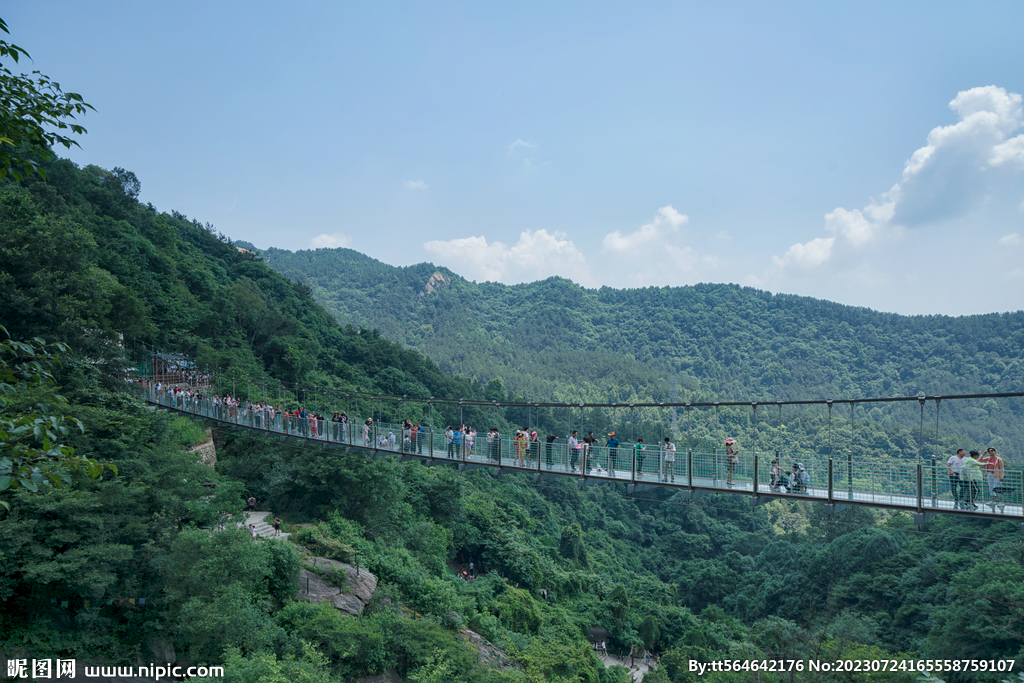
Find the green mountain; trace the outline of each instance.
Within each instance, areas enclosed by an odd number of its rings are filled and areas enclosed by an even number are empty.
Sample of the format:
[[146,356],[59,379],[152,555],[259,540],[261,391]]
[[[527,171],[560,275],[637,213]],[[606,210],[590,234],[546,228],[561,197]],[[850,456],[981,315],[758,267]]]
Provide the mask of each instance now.
[[[509,395],[530,400],[630,402],[671,400],[675,380],[680,401],[721,400],[757,401],[987,393],[1024,391],[1024,312],[956,317],[888,314],[805,297],[780,295],[733,285],[709,285],[621,290],[606,288],[588,290],[558,277],[516,286],[472,282],[428,263],[394,268],[349,249],[323,249],[292,252],[273,248],[261,252],[267,264],[289,279],[306,284],[316,299],[341,322],[379,330],[384,336],[428,355],[444,370],[486,382],[498,379]],[[943,402],[939,431],[961,435],[967,443],[1003,446],[1015,457],[1022,457],[1024,400]],[[890,418],[910,429],[920,421],[916,406],[880,405],[867,416],[877,421]],[[934,406],[930,404],[927,420],[934,425]]]
[[[340,325],[312,300],[310,287],[292,283],[200,222],[138,204],[134,175],[64,162],[47,163],[47,180],[0,181],[0,319],[16,340],[35,336],[69,345],[50,381],[33,382],[33,346],[0,345],[0,467],[31,447],[48,448],[32,431],[8,432],[7,422],[54,410],[82,422],[59,438],[78,455],[116,466],[96,475],[70,470],[62,486],[15,486],[0,477],[0,560],[0,651],[17,659],[69,658],[120,665],[154,661],[225,666],[228,681],[354,681],[391,671],[409,681],[625,683],[626,669],[602,665],[587,639],[596,628],[612,653],[645,647],[661,655],[661,665],[644,679],[650,683],[696,681],[690,662],[722,661],[845,660],[896,661],[886,680],[910,682],[917,659],[1019,659],[1024,653],[1018,523],[942,518],[919,530],[907,515],[856,508],[828,517],[812,504],[777,501],[752,509],[738,496],[712,496],[690,502],[677,492],[656,490],[631,498],[618,487],[503,476],[342,454],[234,432],[216,433],[217,465],[213,470],[189,449],[206,436],[188,419],[153,412],[122,390],[123,369],[137,362],[138,341],[189,353],[227,373],[253,373],[281,383],[301,381],[338,389],[407,390],[445,397],[493,395],[502,384],[446,375],[424,356],[364,329]],[[261,499],[309,553],[359,564],[380,579],[373,598],[359,617],[294,598],[303,550],[291,542],[255,542],[241,529],[214,530],[251,495]],[[595,395],[612,390],[627,368],[637,369],[635,388],[655,387],[654,357],[629,361],[588,332],[592,349],[572,349],[561,329],[545,332],[566,342],[565,357],[608,358],[604,378],[587,366]],[[585,292],[558,280],[521,288],[485,286],[507,295],[507,309],[551,316],[555,294],[613,310],[614,292]],[[868,673],[716,672],[699,677],[703,681],[868,681]],[[913,450],[913,431],[883,415],[857,426],[856,443],[880,439],[897,452]],[[825,423],[797,416],[754,426],[765,440],[784,434],[819,441]],[[451,307],[480,288],[451,277],[450,287],[412,297],[412,303],[447,301]],[[691,374],[681,390],[697,396],[713,378],[734,372],[718,360],[719,375]],[[556,425],[560,413],[506,414],[473,416]],[[605,333],[613,327],[580,305],[565,312]],[[742,418],[723,414],[719,425],[702,425],[705,435],[739,428]],[[507,653],[511,663],[502,667],[478,645],[481,636]],[[543,382],[568,391],[571,365],[545,360],[566,374]],[[455,575],[469,558],[484,571],[474,582]],[[723,287],[721,295],[745,302],[743,291]],[[347,575],[321,569],[329,580],[344,583]],[[964,674],[942,672],[947,681],[967,680]],[[807,357],[825,352],[806,341]]]

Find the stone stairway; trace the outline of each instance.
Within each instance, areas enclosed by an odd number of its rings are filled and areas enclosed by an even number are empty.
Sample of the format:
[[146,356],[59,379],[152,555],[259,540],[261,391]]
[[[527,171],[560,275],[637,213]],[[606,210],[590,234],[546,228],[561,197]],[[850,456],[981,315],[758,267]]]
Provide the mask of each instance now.
[[599,655],[599,657],[606,668],[614,666],[621,666],[627,669],[631,680],[637,683],[639,683],[643,680],[644,676],[650,669],[644,662],[643,658],[635,658],[633,666],[630,669],[630,659],[628,656],[623,659],[607,655]]
[[271,513],[264,511],[256,511],[254,512],[246,512],[244,521],[240,525],[241,528],[248,529],[250,524],[255,526],[256,535],[261,538],[267,538],[281,540],[285,540],[291,535],[283,531],[279,536],[275,536],[275,532],[272,523],[268,523],[264,521]]

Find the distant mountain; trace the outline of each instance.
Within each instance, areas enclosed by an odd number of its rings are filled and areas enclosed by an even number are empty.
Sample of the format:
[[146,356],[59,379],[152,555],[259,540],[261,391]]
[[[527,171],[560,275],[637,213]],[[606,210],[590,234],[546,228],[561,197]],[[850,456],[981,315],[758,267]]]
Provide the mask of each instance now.
[[[395,268],[348,248],[290,251],[271,248],[262,252],[267,264],[288,278],[306,283],[318,301],[343,323],[379,329],[384,336],[425,353],[444,370],[488,382],[497,379],[512,394],[535,400],[597,399],[624,402],[647,399],[669,400],[675,378],[680,400],[759,400],[999,392],[1024,391],[1024,312],[957,317],[896,315],[800,296],[780,295],[736,285],[702,284],[694,286],[633,289],[587,289],[558,277],[519,286],[470,282],[447,269],[427,263]],[[985,405],[948,402],[942,406],[944,425],[985,441],[995,433],[1018,433],[1024,400],[1009,400]]]

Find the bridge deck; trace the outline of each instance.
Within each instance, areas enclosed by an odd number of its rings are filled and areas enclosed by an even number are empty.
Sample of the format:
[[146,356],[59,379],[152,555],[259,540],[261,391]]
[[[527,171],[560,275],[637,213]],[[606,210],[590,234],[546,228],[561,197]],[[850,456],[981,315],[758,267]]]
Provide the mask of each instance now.
[[[724,452],[676,451],[673,462],[666,451],[653,443],[636,452],[632,443],[623,443],[616,449],[598,446],[570,451],[566,443],[518,442],[507,436],[491,441],[478,434],[472,443],[452,444],[443,433],[428,432],[403,447],[401,424],[378,424],[364,431],[364,425],[266,416],[253,411],[177,396],[148,387],[139,387],[143,400],[156,406],[229,427],[325,447],[344,447],[348,452],[391,453],[402,459],[420,459],[431,465],[447,464],[463,470],[487,467],[497,474],[518,472],[532,474],[535,480],[552,476],[576,478],[580,486],[604,481],[626,484],[631,493],[652,486],[681,489],[694,499],[713,492],[747,496],[752,506],[774,499],[812,500],[834,506],[832,512],[854,504],[916,512],[918,524],[937,513],[1024,521],[1022,471],[1009,469],[993,490],[983,477],[972,498],[976,509],[957,509],[945,460],[914,461],[883,457],[845,455],[835,459],[823,455],[741,451],[731,466]],[[794,462],[802,463],[811,481],[805,492],[773,484],[770,471],[776,457],[783,472],[790,474]],[[970,482],[957,483],[963,499],[971,498]]]

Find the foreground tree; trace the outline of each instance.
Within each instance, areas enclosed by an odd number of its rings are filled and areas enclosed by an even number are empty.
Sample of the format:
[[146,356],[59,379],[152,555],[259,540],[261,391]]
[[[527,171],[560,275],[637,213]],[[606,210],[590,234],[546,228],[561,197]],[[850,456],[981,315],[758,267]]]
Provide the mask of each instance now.
[[[0,178],[10,175],[19,181],[35,173],[45,177],[45,173],[39,163],[56,158],[51,148],[59,144],[69,149],[79,144],[67,134],[84,134],[86,129],[73,121],[77,115],[85,114],[88,109],[93,109],[78,93],[62,91],[60,84],[37,71],[33,71],[32,75],[16,74],[0,63]],[[31,59],[27,51],[12,43],[0,40],[0,59],[8,58],[17,64],[22,56]],[[10,34],[5,22],[0,18],[0,31]]]
[[[0,343],[0,493],[16,487],[36,492],[49,487],[61,487],[71,483],[74,474],[83,474],[97,479],[106,467],[116,474],[116,466],[102,464],[93,459],[76,457],[73,449],[62,442],[69,432],[69,424],[82,431],[81,421],[54,412],[53,407],[64,403],[62,396],[45,391],[53,382],[52,369],[60,363],[60,354],[68,351],[67,347],[60,343],[48,345],[40,338],[25,342],[8,339]],[[43,390],[42,394],[32,397],[44,399],[33,403],[25,397],[35,390]],[[0,499],[0,505],[10,511],[9,502]],[[0,325],[0,333],[6,336],[7,330]]]

